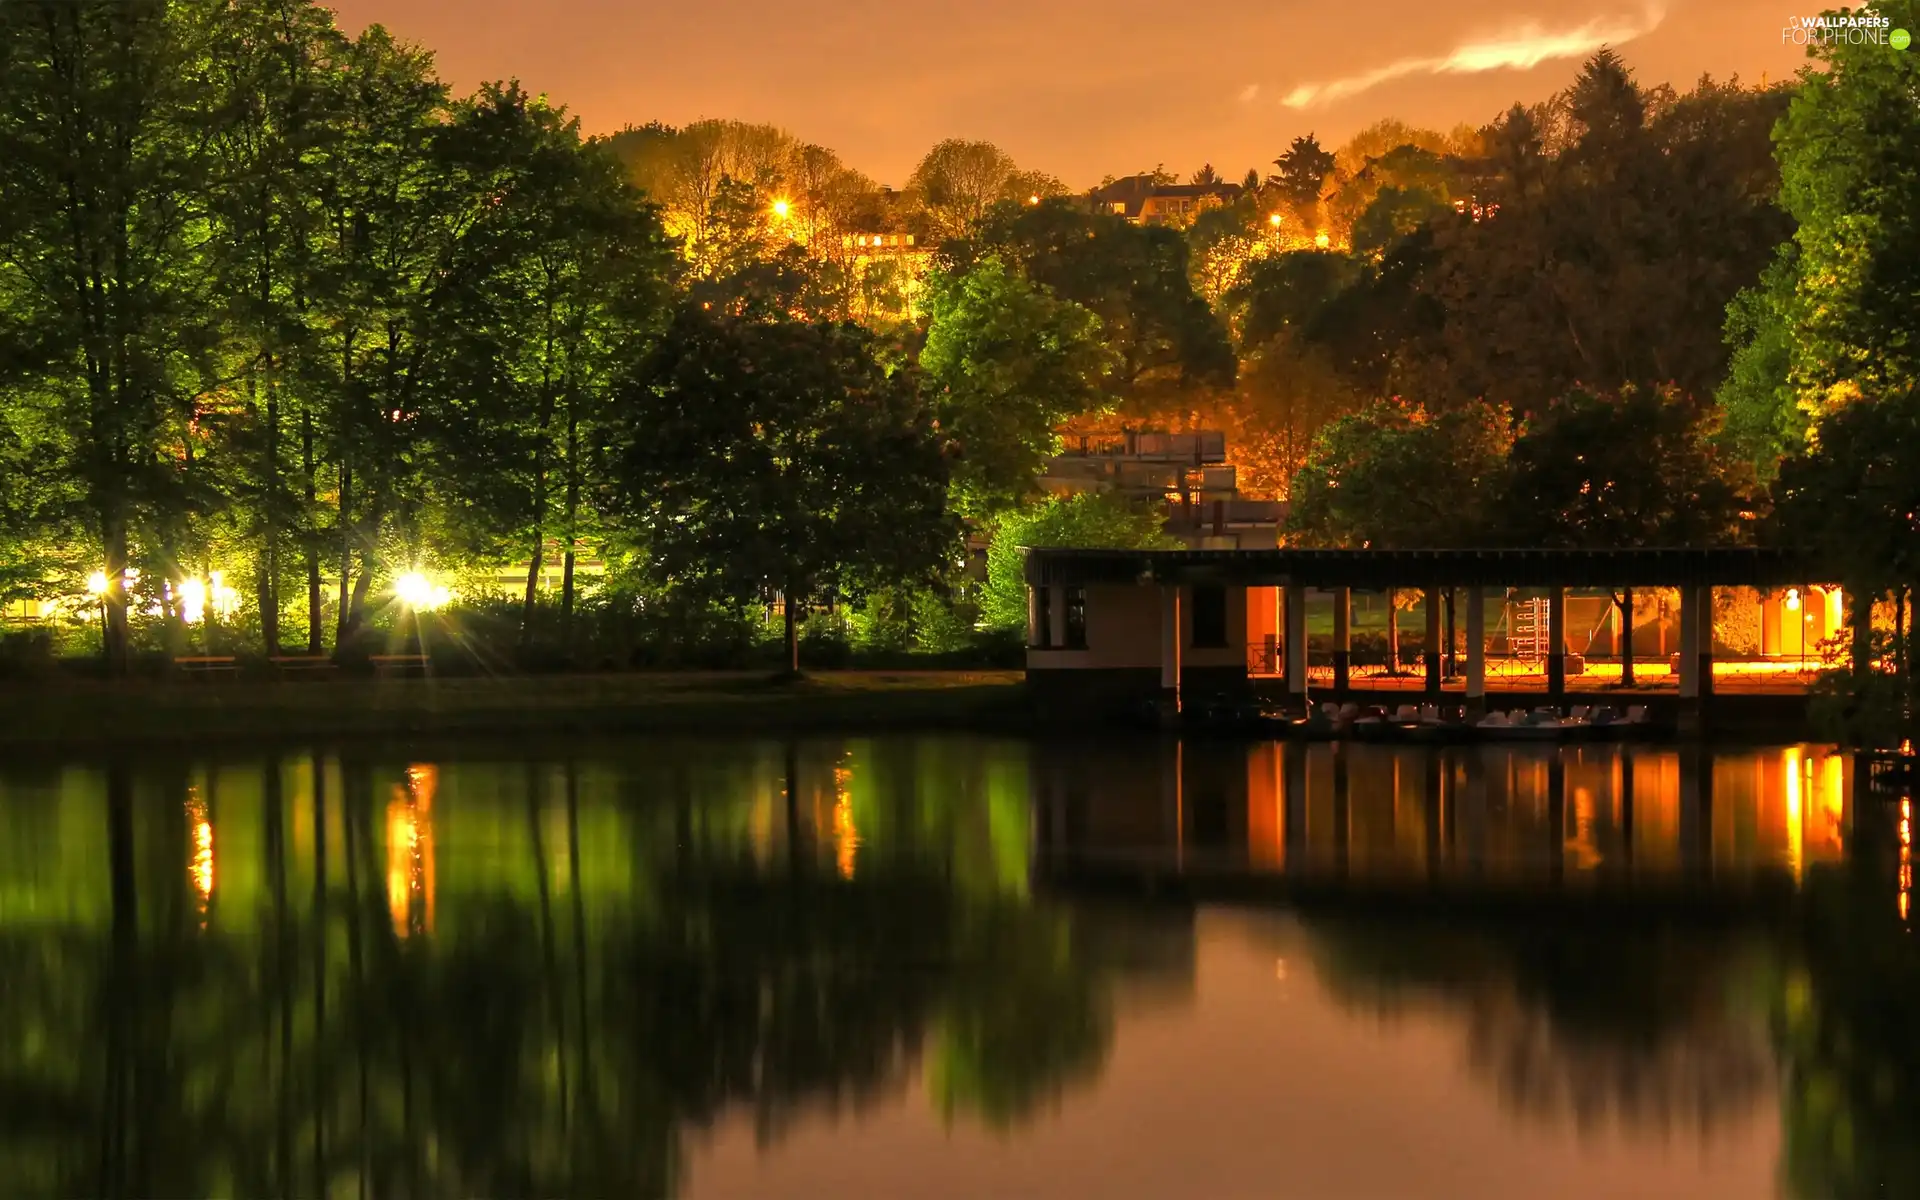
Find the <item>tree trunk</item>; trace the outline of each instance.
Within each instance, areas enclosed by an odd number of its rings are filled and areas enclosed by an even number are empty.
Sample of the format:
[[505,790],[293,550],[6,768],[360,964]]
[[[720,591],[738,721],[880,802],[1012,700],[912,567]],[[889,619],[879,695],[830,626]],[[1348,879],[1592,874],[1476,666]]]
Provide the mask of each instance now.
[[1397,674],[1400,666],[1399,633],[1397,599],[1397,590],[1388,588],[1385,593],[1388,608],[1387,665],[1390,674]]
[[306,540],[306,560],[308,619],[307,654],[318,655],[324,650],[324,636],[322,602],[323,591],[318,540],[310,526],[316,512],[317,492],[313,423],[311,413],[302,413],[302,455],[309,528]]
[[578,462],[578,421],[576,412],[570,404],[568,414],[567,445],[567,478],[563,527],[565,542],[561,606],[561,626],[563,647],[571,648],[575,590],[576,545],[578,538],[578,514],[580,498],[580,474]]
[[793,675],[798,675],[800,671],[798,637],[798,626],[796,616],[798,601],[790,581],[783,592],[783,612],[787,667],[788,672]]
[[543,559],[544,541],[539,521],[536,516],[531,559],[525,581],[520,643],[524,651],[532,648],[536,616],[537,590]]
[[269,356],[265,424],[265,440],[262,478],[263,544],[256,584],[257,601],[265,653],[270,657],[278,654],[280,641],[278,584],[279,566],[278,553],[280,534],[278,521],[279,497],[278,459],[279,455],[279,418],[277,388],[271,376],[272,360]]
[[116,514],[107,517],[103,524],[103,542],[106,562],[105,571],[108,586],[103,599],[105,618],[104,645],[103,650],[109,674],[115,677],[126,677],[130,667],[128,605],[125,577],[128,564],[128,539],[124,520]]
[[350,455],[345,455],[341,463],[338,509],[338,524],[341,538],[338,589],[339,600],[335,639],[336,653],[344,650],[351,630],[350,590],[352,574],[353,528],[350,516],[351,508],[352,468]]
[[1862,589],[1853,589],[1848,592],[1851,610],[1850,619],[1852,672],[1857,685],[1863,685],[1872,669],[1872,641],[1871,618],[1874,595]]
[[1633,588],[1622,588],[1619,603],[1621,630],[1619,641],[1619,652],[1621,660],[1621,678],[1623,687],[1631,687],[1635,685],[1633,656],[1634,606]]

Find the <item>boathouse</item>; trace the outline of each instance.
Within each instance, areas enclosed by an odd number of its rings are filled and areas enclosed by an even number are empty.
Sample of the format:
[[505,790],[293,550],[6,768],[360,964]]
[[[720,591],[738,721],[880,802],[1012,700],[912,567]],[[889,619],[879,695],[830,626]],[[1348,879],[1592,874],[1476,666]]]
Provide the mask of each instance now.
[[[1713,694],[1716,678],[1747,687],[1757,680],[1800,690],[1820,661],[1821,647],[1842,632],[1843,601],[1802,552],[1760,548],[1412,550],[1223,549],[1137,550],[1034,548],[1026,552],[1029,616],[1027,678],[1038,699],[1082,710],[1132,709],[1157,701],[1164,712],[1178,712],[1184,698],[1258,692],[1297,701],[1384,687],[1438,694],[1457,690],[1469,711],[1485,703],[1491,674],[1499,690],[1537,690],[1557,701],[1575,678],[1579,688],[1668,686],[1685,703]],[[1416,596],[1425,627],[1406,638],[1420,647],[1412,668],[1356,655],[1352,632],[1355,593]],[[1731,653],[1715,622],[1751,631],[1747,644]]]

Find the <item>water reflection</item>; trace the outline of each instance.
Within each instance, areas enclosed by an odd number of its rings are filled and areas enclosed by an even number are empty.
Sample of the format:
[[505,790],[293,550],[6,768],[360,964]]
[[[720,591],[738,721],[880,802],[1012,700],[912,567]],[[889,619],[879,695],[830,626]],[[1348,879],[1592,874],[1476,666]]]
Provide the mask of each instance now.
[[[1920,977],[1902,903],[1911,877],[1910,812],[1849,810],[1850,765],[1823,750],[1415,749],[886,739],[842,742],[661,743],[525,755],[309,753],[0,770],[0,1193],[63,1196],[1022,1194],[1245,1194],[1284,1175],[1313,1194],[1537,1195],[1538,1172],[1566,1173],[1560,1195],[1743,1195],[1776,1176],[1796,1195],[1903,1194],[1920,1186],[1920,1160],[1907,1133],[1920,1096],[1920,1043],[1906,1008]],[[1194,904],[1215,897],[1286,905],[1241,916]]]
[[1846,756],[1824,748],[1792,747],[1715,755],[1697,747],[1466,747],[1192,744],[1043,754],[1036,784],[1049,851],[1062,860],[1168,866],[1190,873],[1239,872],[1376,887],[1413,882],[1486,886],[1590,885],[1627,882],[1802,880],[1810,868],[1842,860],[1852,771]]

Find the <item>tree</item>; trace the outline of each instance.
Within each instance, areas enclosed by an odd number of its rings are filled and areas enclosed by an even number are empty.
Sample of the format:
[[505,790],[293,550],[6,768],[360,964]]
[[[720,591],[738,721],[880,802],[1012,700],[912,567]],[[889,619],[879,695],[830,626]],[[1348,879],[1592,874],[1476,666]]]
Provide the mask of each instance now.
[[1194,172],[1190,178],[1190,184],[1197,186],[1212,186],[1220,184],[1222,180],[1210,162],[1204,164],[1199,170]]
[[1013,195],[1010,186],[1018,169],[1010,156],[991,143],[947,138],[932,148],[922,159],[909,179],[908,187],[919,196],[929,216],[934,237],[943,238],[961,235],[996,202]]
[[1102,386],[1114,356],[1099,339],[1100,320],[1080,305],[1054,298],[1046,289],[1010,271],[995,257],[981,259],[962,274],[938,274],[930,281],[928,309],[931,318],[919,365],[941,390],[938,408],[941,430],[954,440],[958,454],[953,477],[955,511],[977,520],[1027,498],[1056,443],[1055,429],[1070,420],[1100,410],[1109,400]]
[[981,604],[982,619],[991,627],[1005,630],[1024,629],[1029,619],[1023,548],[1074,547],[1129,549],[1179,548],[1180,542],[1163,532],[1160,516],[1149,510],[1135,507],[1117,495],[1089,492],[1066,497],[1053,497],[1032,506],[1003,513],[993,526],[987,554],[988,577]]
[[1636,95],[1611,61],[1595,61],[1567,101],[1582,138],[1558,157],[1541,158],[1532,116],[1489,132],[1490,157],[1505,165],[1474,188],[1477,218],[1433,222],[1435,258],[1415,285],[1444,306],[1445,322],[1426,354],[1446,367],[1428,374],[1417,396],[1434,404],[1480,396],[1520,411],[1582,383],[1603,388],[1673,384],[1686,394],[1707,395],[1724,379],[1728,355],[1722,332],[1728,300],[1759,277],[1787,229],[1773,202],[1774,176],[1767,158],[1767,132],[1784,99],[1779,92],[1703,82],[1642,125],[1636,124]]
[[1383,400],[1332,421],[1322,429],[1295,481],[1288,528],[1315,545],[1404,549],[1472,545],[1484,537],[1491,523],[1493,501],[1499,496],[1510,438],[1506,414],[1491,406],[1477,403],[1435,412],[1395,400]]
[[952,268],[963,269],[981,256],[993,255],[1061,298],[1080,305],[1098,316],[1103,337],[1115,357],[1107,388],[1124,401],[1191,386],[1227,386],[1234,377],[1234,356],[1224,328],[1192,285],[1185,238],[1177,230],[1156,226],[1134,226],[1115,214],[1076,211],[1062,204],[998,208],[979,224],[973,239],[950,245],[946,255]]
[[1354,253],[1361,255],[1382,255],[1396,243],[1433,221],[1449,216],[1453,211],[1444,194],[1420,187],[1406,188],[1388,186],[1380,189],[1370,204],[1352,226],[1350,237]]
[[1274,186],[1291,219],[1299,228],[1317,230],[1322,227],[1320,204],[1325,183],[1337,164],[1334,154],[1322,148],[1312,133],[1295,138],[1287,151],[1273,162],[1279,171],[1267,181]]
[[606,450],[618,507],[658,576],[743,602],[776,587],[784,598],[788,666],[798,671],[797,609],[814,597],[930,578],[951,555],[959,530],[945,507],[949,473],[945,444],[915,369],[883,367],[873,336],[846,324],[744,321],[683,304],[653,355],[620,388]]
[[[1911,338],[1912,313],[1920,299],[1920,272],[1915,269],[1920,233],[1920,109],[1913,102],[1920,66],[1911,55],[1883,44],[1837,39],[1812,46],[1810,55],[1826,69],[1803,71],[1774,137],[1780,172],[1780,202],[1795,224],[1792,251],[1777,259],[1763,281],[1729,313],[1728,330],[1739,348],[1728,394],[1730,424],[1766,447],[1791,451],[1811,422],[1858,399],[1906,394],[1920,375],[1920,351]],[[1904,1],[1874,9],[1897,27],[1920,20],[1920,10]]]
[[212,164],[207,141],[193,133],[202,113],[218,106],[206,73],[198,69],[215,31],[214,5],[136,0],[24,0],[0,6],[0,189],[7,211],[0,219],[0,293],[8,303],[3,359],[60,435],[46,443],[71,455],[63,469],[82,483],[76,499],[90,537],[103,557],[106,655],[111,669],[123,673],[129,662],[127,570],[142,549],[166,579],[171,575],[166,545],[139,543],[147,518],[178,527],[190,454],[190,430],[218,335],[198,246]]
[[[1911,628],[1897,618],[1888,660],[1894,665],[1893,681],[1873,677],[1871,614],[1873,603],[1886,596],[1903,612],[1920,572],[1920,395],[1911,391],[1870,400],[1857,400],[1824,415],[1808,448],[1782,461],[1772,492],[1774,508],[1768,532],[1771,540],[1815,552],[1827,572],[1843,584],[1853,604],[1854,661],[1850,689],[1856,707],[1877,699],[1888,682],[1898,694],[1891,708],[1909,727],[1916,693],[1910,646]],[[1911,736],[1912,728],[1900,728],[1899,736]]]
[[1512,545],[1579,548],[1662,547],[1720,545],[1735,540],[1751,500],[1737,465],[1715,445],[1720,416],[1713,406],[1671,391],[1628,388],[1612,393],[1580,389],[1558,398],[1527,421],[1511,449],[1505,494],[1497,509],[1505,538]]
[[1313,249],[1287,252],[1261,259],[1248,266],[1240,284],[1226,297],[1242,347],[1260,346],[1285,331],[1297,332],[1312,326],[1328,305],[1362,276],[1362,262],[1340,251]]

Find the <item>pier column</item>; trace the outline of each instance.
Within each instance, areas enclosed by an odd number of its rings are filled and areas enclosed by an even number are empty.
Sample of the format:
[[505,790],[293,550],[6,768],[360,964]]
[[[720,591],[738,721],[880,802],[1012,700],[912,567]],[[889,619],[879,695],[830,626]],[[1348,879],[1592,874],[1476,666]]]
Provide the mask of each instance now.
[[1696,589],[1695,611],[1696,615],[1696,650],[1698,657],[1698,695],[1704,702],[1713,695],[1713,615],[1714,607],[1712,586],[1703,586]]
[[[1690,586],[1679,588],[1679,609],[1678,694],[1682,700],[1697,700],[1701,694],[1700,677],[1698,589]],[[1683,711],[1692,706],[1683,705]]]
[[1631,687],[1635,685],[1633,653],[1634,597],[1633,588],[1629,586],[1622,589],[1618,611],[1620,629],[1617,646],[1621,662],[1621,683],[1623,687]]
[[1467,596],[1466,635],[1468,661],[1466,685],[1467,711],[1470,718],[1476,718],[1485,714],[1486,672],[1485,595],[1481,586],[1469,588]]
[[1442,670],[1440,588],[1429,586],[1423,591],[1423,605],[1425,613],[1424,662],[1425,670],[1425,690],[1428,695],[1438,695],[1442,689]]
[[1548,589],[1548,630],[1547,689],[1550,699],[1557,701],[1563,698],[1566,690],[1565,617],[1565,587],[1556,586]]
[[1336,695],[1344,695],[1350,688],[1351,642],[1351,617],[1352,611],[1351,590],[1346,587],[1338,587],[1331,590],[1333,601],[1333,689]]
[[1308,689],[1308,657],[1306,588],[1302,584],[1290,582],[1284,589],[1285,617],[1285,640],[1284,647],[1288,698],[1304,702]]
[[1181,663],[1183,636],[1180,588],[1176,585],[1162,585],[1160,590],[1161,680],[1159,704],[1161,719],[1168,724],[1174,722],[1180,713]]

